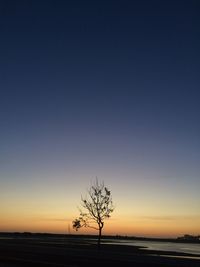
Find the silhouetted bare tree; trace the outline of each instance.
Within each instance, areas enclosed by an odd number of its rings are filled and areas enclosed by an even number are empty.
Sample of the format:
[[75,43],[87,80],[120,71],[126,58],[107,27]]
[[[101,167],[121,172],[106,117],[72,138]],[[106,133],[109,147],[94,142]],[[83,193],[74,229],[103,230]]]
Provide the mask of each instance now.
[[98,230],[98,247],[100,247],[101,238],[102,234],[102,230],[104,226],[104,220],[110,217],[110,215],[114,210],[111,193],[108,189],[109,188],[105,187],[103,182],[101,183],[98,182],[98,179],[96,179],[96,182],[92,185],[88,191],[88,195],[85,198],[81,197],[82,205],[83,209],[84,207],[85,212],[83,212],[80,208],[80,216],[73,221],[73,228],[75,228],[77,232],[79,228],[84,227],[89,227]]

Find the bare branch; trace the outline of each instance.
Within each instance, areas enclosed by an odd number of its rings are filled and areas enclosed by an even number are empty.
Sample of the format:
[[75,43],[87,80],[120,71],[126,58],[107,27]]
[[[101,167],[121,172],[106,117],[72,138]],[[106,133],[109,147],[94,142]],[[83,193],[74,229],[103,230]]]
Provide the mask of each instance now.
[[[80,214],[79,218],[74,220],[73,223],[73,227],[77,230],[82,227],[87,227],[92,228],[99,231],[99,243],[100,245],[100,240],[102,228],[104,227],[104,220],[110,218],[110,214],[114,211],[114,206],[112,200],[111,191],[106,187],[105,187],[103,182],[99,183],[98,179],[96,177],[96,182],[92,185],[88,191],[88,194],[84,199],[81,195],[81,203],[82,207],[84,210],[84,212],[80,209],[79,208]],[[93,226],[94,223],[96,223],[98,227]]]

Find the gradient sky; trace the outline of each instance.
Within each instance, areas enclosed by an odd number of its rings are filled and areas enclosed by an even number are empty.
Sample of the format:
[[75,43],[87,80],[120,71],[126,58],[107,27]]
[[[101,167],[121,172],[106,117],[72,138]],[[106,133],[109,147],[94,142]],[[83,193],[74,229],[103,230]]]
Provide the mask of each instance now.
[[104,233],[153,236],[176,236],[184,234],[200,234],[200,103],[200,2],[195,0],[131,1],[89,1],[35,0],[21,1],[0,1],[0,231],[22,231],[67,233],[70,222],[78,215],[77,207],[80,203],[80,195],[84,194],[96,176],[111,189],[116,208],[111,219],[106,223]]

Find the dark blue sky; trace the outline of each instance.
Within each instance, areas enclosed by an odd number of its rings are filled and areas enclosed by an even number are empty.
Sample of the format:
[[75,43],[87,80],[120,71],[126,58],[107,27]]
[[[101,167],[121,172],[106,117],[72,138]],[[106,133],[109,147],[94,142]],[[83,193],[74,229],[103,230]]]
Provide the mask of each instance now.
[[0,6],[1,12],[1,39],[0,48],[1,52],[0,73],[2,134],[8,135],[8,132],[34,131],[37,127],[47,127],[50,131],[54,128],[65,127],[79,131],[117,131],[134,132],[147,131],[150,135],[161,131],[165,134],[169,133],[177,134],[185,132],[189,135],[199,134],[199,108],[200,32],[200,4],[196,1],[152,1],[2,1]]
[[0,1],[0,157],[1,179],[4,183],[25,181],[42,175],[45,171],[57,173],[66,168],[70,169],[72,178],[80,180],[97,176],[114,181],[116,176],[120,185],[121,176],[128,185],[137,175],[158,181],[162,177],[168,177],[170,189],[176,179],[184,185],[189,185],[192,178],[195,190],[199,175],[200,142],[199,144],[200,128],[199,120],[200,114],[200,1],[189,0],[147,1],[43,1],[14,1]]
[[74,134],[84,134],[110,135],[115,134],[155,136],[159,137],[165,135],[175,139],[183,136],[191,143],[199,134],[199,117],[200,51],[200,4],[196,1],[152,1],[2,1],[0,6],[1,14],[1,36],[0,49],[1,53],[0,70],[1,78],[0,82],[1,96],[0,100],[1,118],[1,141],[5,146],[7,138],[16,139],[23,135],[24,140],[38,132],[48,131],[50,136],[53,132],[60,132]]

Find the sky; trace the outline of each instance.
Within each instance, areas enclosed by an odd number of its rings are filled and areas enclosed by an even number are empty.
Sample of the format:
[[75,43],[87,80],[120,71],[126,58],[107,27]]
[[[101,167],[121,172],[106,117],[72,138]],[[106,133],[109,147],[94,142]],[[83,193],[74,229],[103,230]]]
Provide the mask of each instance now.
[[[70,222],[78,216],[81,199],[97,176],[111,190],[116,210],[105,224],[104,234],[165,237],[172,237],[187,234],[200,235],[200,125],[199,121],[200,113],[200,3],[196,0],[179,0],[92,1],[36,0],[21,1],[8,0],[0,2],[0,231],[21,231],[63,233],[74,233]],[[95,233],[88,229],[82,229],[79,233]]]

